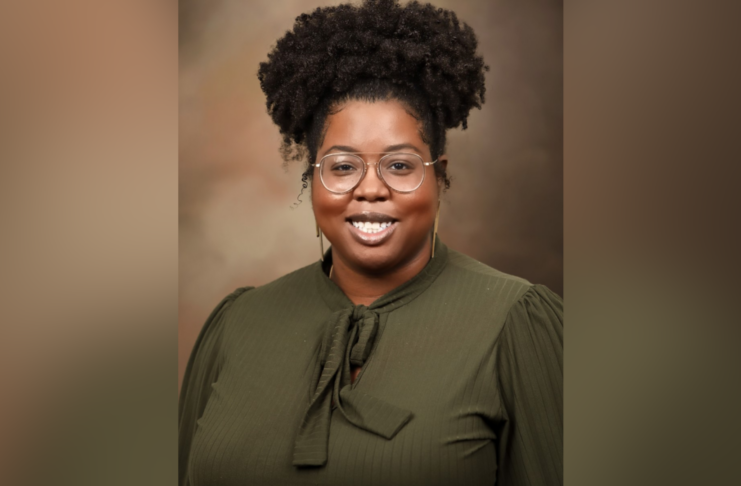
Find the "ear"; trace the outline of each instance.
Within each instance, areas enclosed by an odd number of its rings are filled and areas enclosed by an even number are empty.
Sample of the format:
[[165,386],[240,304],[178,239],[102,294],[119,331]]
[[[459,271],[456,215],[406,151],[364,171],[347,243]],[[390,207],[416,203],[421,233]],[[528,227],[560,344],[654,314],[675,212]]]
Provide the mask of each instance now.
[[445,153],[438,158],[438,160],[437,164],[440,164],[444,171],[445,170],[447,169],[448,161],[449,160],[447,155]]
[[[438,159],[435,165],[440,165],[443,171],[446,171],[448,163],[448,155],[444,154],[437,158]],[[437,179],[439,189],[441,192],[444,187],[444,181],[439,176]]]

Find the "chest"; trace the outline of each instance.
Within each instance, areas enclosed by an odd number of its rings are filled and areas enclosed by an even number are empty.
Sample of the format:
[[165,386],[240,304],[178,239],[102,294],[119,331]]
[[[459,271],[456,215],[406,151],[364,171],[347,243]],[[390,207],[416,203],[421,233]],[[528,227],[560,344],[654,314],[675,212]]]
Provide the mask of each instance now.
[[191,484],[280,484],[371,485],[418,484],[492,484],[496,471],[496,421],[500,404],[496,385],[494,336],[462,336],[452,322],[439,322],[423,327],[400,314],[386,320],[370,356],[352,386],[357,389],[411,411],[414,418],[392,439],[388,440],[351,425],[335,410],[331,416],[327,465],[320,468],[296,468],[291,465],[294,440],[315,385],[320,366],[316,351],[317,341],[299,334],[280,343],[263,341],[259,349],[270,349],[271,353],[262,353],[250,346],[233,349],[226,360],[195,435],[191,471]]

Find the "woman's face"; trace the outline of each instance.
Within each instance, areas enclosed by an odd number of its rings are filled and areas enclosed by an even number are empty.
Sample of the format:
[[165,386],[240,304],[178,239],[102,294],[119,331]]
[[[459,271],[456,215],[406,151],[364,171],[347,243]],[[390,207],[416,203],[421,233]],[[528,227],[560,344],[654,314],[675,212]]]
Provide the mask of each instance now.
[[[357,271],[365,273],[381,273],[399,268],[411,262],[429,258],[432,229],[437,209],[440,188],[432,165],[425,168],[425,178],[420,187],[411,193],[400,193],[392,190],[379,178],[375,165],[385,152],[402,152],[419,154],[426,163],[431,160],[430,148],[422,141],[417,120],[409,114],[397,100],[374,102],[350,101],[343,105],[339,111],[329,116],[324,140],[317,153],[317,162],[328,153],[351,152],[359,153],[369,166],[363,179],[356,188],[346,194],[334,194],[324,187],[319,176],[319,169],[315,167],[312,185],[312,200],[315,216],[322,231],[332,245],[334,258]],[[366,222],[392,223],[387,228],[376,233],[368,233],[355,226]]]

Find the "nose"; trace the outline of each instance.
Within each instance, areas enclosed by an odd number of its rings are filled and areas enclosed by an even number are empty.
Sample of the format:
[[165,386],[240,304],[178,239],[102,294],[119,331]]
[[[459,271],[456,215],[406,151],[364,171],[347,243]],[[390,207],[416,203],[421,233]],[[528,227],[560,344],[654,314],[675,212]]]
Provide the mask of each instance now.
[[390,195],[390,190],[383,180],[379,179],[376,163],[368,163],[365,175],[353,192],[353,196],[356,200],[369,201],[386,200]]

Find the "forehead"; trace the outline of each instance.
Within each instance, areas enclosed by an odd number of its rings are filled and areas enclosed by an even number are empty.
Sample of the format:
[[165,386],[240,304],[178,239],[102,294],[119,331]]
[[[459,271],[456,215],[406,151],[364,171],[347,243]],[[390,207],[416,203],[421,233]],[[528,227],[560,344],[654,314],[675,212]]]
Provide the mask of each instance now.
[[410,114],[403,104],[395,100],[370,102],[355,100],[351,100],[340,106],[340,109],[328,117],[322,148],[338,145],[352,146],[360,151],[374,152],[381,152],[388,146],[409,143],[426,150],[420,132],[420,122]]

